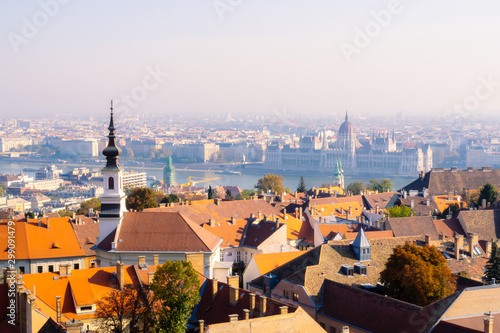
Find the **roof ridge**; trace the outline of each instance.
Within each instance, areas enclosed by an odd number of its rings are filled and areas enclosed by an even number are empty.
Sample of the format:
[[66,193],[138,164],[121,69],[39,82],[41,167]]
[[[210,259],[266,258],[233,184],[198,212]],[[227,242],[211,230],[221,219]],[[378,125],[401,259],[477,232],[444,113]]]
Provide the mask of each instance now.
[[196,224],[188,218],[183,215],[182,213],[178,212],[177,213],[182,219],[186,224],[193,232],[196,236],[202,243],[211,253],[212,250],[207,243],[202,239],[198,233],[193,227],[191,224],[191,223],[199,227],[204,232],[206,232],[215,237],[211,232]]

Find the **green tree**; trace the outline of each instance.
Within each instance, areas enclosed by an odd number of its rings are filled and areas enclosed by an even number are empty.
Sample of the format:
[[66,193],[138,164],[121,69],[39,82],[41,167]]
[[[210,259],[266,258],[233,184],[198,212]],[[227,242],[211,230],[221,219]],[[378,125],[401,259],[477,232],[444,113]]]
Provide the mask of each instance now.
[[389,217],[393,218],[396,217],[407,217],[411,216],[412,212],[412,210],[410,207],[403,205],[399,206],[395,206],[386,209],[388,213]]
[[3,187],[0,187],[0,196],[4,196],[4,191]]
[[265,174],[263,178],[258,179],[258,181],[254,188],[261,191],[268,192],[269,190],[276,193],[277,195],[281,195],[285,190],[283,184],[283,177],[280,175],[269,174]]
[[156,195],[154,190],[149,188],[134,188],[126,198],[126,205],[128,210],[133,210],[142,211],[147,208],[154,208],[159,206],[156,200]]
[[380,184],[382,188],[382,192],[390,192],[392,190],[393,184],[391,180],[389,179],[383,178]]
[[58,211],[58,215],[61,217],[71,217],[73,216],[73,212],[69,210],[63,209]]
[[368,189],[374,191],[382,192],[382,187],[378,180],[376,179],[371,179],[369,182],[369,184]]
[[441,299],[453,293],[455,289],[455,278],[452,274],[445,258],[438,250],[435,246],[430,246],[426,245],[423,247],[407,242],[406,244],[395,247],[386,264],[385,268],[380,275],[380,280],[384,285],[387,295],[398,299],[407,302],[421,306],[425,306],[433,302]]
[[89,209],[92,208],[94,212],[96,211],[100,211],[101,209],[101,203],[99,199],[97,198],[93,198],[85,201],[80,204],[80,208],[75,212],[79,215],[88,215],[89,213]]
[[210,184],[208,190],[207,195],[208,199],[214,199],[214,191],[211,186]]
[[354,195],[359,195],[362,191],[366,190],[365,189],[364,185],[360,182],[351,182],[346,188],[346,190]]
[[297,192],[302,193],[308,192],[307,191],[307,190],[304,178],[305,177],[301,176],[300,179],[297,189]]
[[180,200],[178,195],[176,194],[169,194],[171,195],[164,196],[161,200],[160,202],[163,203],[178,203],[179,201]]
[[480,208],[482,204],[482,200],[485,199],[487,203],[495,203],[496,201],[497,192],[495,188],[492,184],[488,183],[482,187],[481,188],[479,192],[479,196],[476,202],[476,206]]
[[445,219],[447,215],[452,215],[452,216],[459,211],[460,211],[460,206],[456,203],[451,203],[443,212],[443,213],[438,215],[439,218],[441,219]]
[[150,287],[154,294],[155,299],[161,303],[161,308],[158,314],[158,320],[156,324],[156,332],[164,332],[181,333],[185,332],[187,321],[191,314],[192,308],[200,301],[199,291],[200,283],[198,278],[198,274],[189,261],[172,261],[168,260],[162,266],[158,266],[154,276],[154,280]]
[[244,189],[241,193],[237,195],[235,199],[238,200],[250,199],[254,194],[255,196],[255,191],[252,189]]
[[493,242],[492,246],[492,250],[490,258],[487,263],[485,267],[485,279],[490,282],[491,282],[493,278],[497,281],[500,281],[500,249],[498,249],[497,243]]
[[383,178],[380,182],[376,179],[369,180],[369,184],[368,189],[372,190],[373,191],[384,192],[391,191],[391,190],[393,186],[392,181],[389,179]]
[[232,196],[232,191],[228,188],[227,190],[226,188],[225,197],[226,199],[230,199],[230,200],[234,199],[233,194]]
[[35,214],[31,211],[28,211],[28,212],[24,214],[26,219],[31,218],[29,219],[33,219],[35,218]]

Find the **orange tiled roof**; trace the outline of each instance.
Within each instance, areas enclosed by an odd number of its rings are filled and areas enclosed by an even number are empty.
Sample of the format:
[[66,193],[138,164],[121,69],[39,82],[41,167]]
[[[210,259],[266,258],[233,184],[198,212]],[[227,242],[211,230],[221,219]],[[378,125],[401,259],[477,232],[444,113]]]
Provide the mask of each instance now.
[[273,253],[267,254],[255,254],[253,257],[259,269],[259,274],[261,275],[265,274],[274,269],[280,266],[301,255],[305,252],[303,251],[296,251],[292,252]]
[[[346,218],[346,212],[348,212],[351,206],[353,214],[349,214],[349,218],[360,216],[363,211],[362,205],[361,205],[356,201],[352,202],[338,203],[315,205],[319,215],[320,211],[322,216],[329,216],[333,215],[339,217]],[[318,215],[313,215],[316,216]]]
[[434,196],[434,200],[440,212],[444,212],[451,204],[454,204],[463,205],[463,209],[468,207],[466,202],[465,202],[461,196],[455,196],[452,198],[454,199],[449,201],[447,195],[436,195],[438,196]]
[[[16,259],[36,259],[51,258],[74,257],[84,257],[85,253],[80,247],[76,236],[68,217],[62,217],[58,218],[49,218],[49,229],[46,225],[46,218],[43,218],[41,227],[38,227],[38,219],[30,219],[28,223],[23,220],[15,221],[15,236],[16,242],[15,246],[16,254]],[[3,250],[0,253],[0,260],[6,260],[8,256],[7,248],[8,242],[8,231],[13,229],[8,229],[7,221],[5,220],[0,223],[0,246]]]

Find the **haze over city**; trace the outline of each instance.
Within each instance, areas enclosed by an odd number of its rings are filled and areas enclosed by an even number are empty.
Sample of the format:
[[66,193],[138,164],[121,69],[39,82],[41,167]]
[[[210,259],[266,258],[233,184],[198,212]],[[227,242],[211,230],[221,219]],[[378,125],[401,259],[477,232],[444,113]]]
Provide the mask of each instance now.
[[0,116],[17,115],[21,117],[54,115],[104,116],[110,99],[116,100],[117,109],[139,114],[220,114],[233,113],[266,114],[285,109],[288,114],[333,114],[340,117],[347,108],[352,114],[392,116],[401,112],[405,115],[443,116],[453,113],[463,116],[495,114],[500,106],[498,59],[500,55],[497,39],[500,29],[497,13],[500,9],[498,2],[486,1],[472,4],[466,1],[365,1],[353,3],[349,1],[215,1],[155,1],[138,3],[130,1],[11,1],[3,3],[0,13],[0,59],[2,66]]

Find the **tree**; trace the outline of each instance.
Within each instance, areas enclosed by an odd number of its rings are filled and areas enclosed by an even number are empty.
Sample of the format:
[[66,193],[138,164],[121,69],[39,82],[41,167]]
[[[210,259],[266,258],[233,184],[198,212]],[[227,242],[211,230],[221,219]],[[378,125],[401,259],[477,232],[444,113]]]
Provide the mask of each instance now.
[[375,191],[382,192],[391,191],[391,190],[393,186],[392,181],[389,179],[383,178],[381,182],[380,183],[377,179],[373,179],[369,181],[369,185],[368,189]]
[[269,174],[265,174],[263,178],[258,179],[258,181],[254,188],[265,192],[271,191],[276,193],[277,195],[281,195],[284,191],[285,190],[283,186],[283,177],[280,175]]
[[358,195],[362,193],[361,192],[365,190],[365,189],[364,185],[360,182],[351,182],[346,188],[346,190],[354,195]]
[[0,196],[4,196],[4,191],[3,187],[0,187]]
[[226,199],[230,199],[230,200],[234,199],[233,194],[232,196],[232,192],[229,188],[227,189],[226,189],[225,193],[225,197]]
[[255,196],[255,191],[252,189],[244,189],[241,193],[237,195],[235,199],[238,200],[250,199],[254,194]]
[[390,192],[392,189],[393,185],[391,180],[389,179],[383,178],[380,184],[382,188],[382,192]]
[[303,177],[302,175],[300,178],[300,181],[297,188],[297,192],[302,193],[308,192],[307,191],[307,190],[304,178]]
[[133,210],[142,211],[147,208],[151,208],[158,207],[158,204],[156,200],[156,195],[154,190],[149,188],[134,188],[126,198],[126,205],[128,210]]
[[210,184],[208,190],[207,195],[208,199],[214,199],[214,191],[211,186]]
[[368,188],[369,190],[382,192],[382,187],[380,183],[375,179],[373,179],[369,181],[369,185]]
[[100,332],[120,333],[128,330],[131,333],[135,333],[139,332],[142,325],[142,331],[146,332],[150,329],[153,320],[151,306],[151,299],[146,290],[137,285],[125,285],[123,290],[113,289],[107,295],[96,302],[96,316],[101,319],[100,328]]
[[80,208],[78,209],[76,213],[80,215],[88,215],[89,213],[89,209],[92,208],[94,212],[96,211],[100,211],[101,209],[101,203],[99,199],[97,198],[93,198],[85,201],[80,204]]
[[386,264],[385,268],[380,275],[380,280],[384,285],[387,295],[394,298],[421,306],[425,306],[433,302],[441,299],[453,293],[455,289],[455,278],[452,274],[445,258],[438,250],[435,246],[427,246],[421,247],[415,244],[407,242],[406,244],[395,247]]
[[492,250],[490,258],[487,263],[485,267],[485,279],[490,282],[491,282],[493,278],[497,281],[500,281],[500,249],[498,249],[497,244],[496,242],[493,242],[492,246]]
[[437,216],[441,219],[445,219],[447,215],[452,215],[452,216],[459,211],[460,211],[460,206],[457,204],[459,203],[452,203],[440,214]]
[[476,207],[481,207],[482,203],[482,200],[485,199],[487,203],[495,203],[496,199],[497,193],[494,186],[489,183],[488,183],[482,187],[481,188],[479,192],[479,196],[476,202]]
[[133,160],[135,155],[132,149],[128,147],[126,147],[123,151],[122,156],[124,157],[122,158]]
[[69,210],[63,209],[58,211],[58,215],[61,217],[71,217],[73,216],[73,212]]
[[180,201],[179,196],[175,194],[172,194],[165,196],[161,199],[160,203],[176,203]]
[[407,217],[411,216],[412,212],[412,210],[410,207],[403,205],[399,206],[395,206],[386,209],[388,213],[389,217],[393,218],[396,217]]
[[35,214],[31,211],[29,211],[24,214],[26,219],[31,218],[29,219],[33,219],[35,218]]
[[185,332],[187,321],[191,314],[192,308],[200,301],[199,291],[200,283],[198,278],[198,274],[189,261],[172,261],[168,260],[162,266],[158,266],[154,276],[154,280],[150,287],[156,298],[161,304],[156,325],[157,331],[178,333]]

